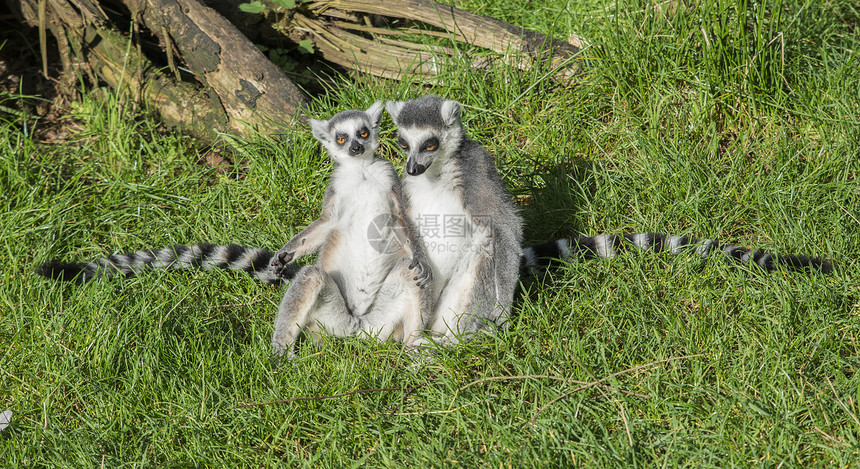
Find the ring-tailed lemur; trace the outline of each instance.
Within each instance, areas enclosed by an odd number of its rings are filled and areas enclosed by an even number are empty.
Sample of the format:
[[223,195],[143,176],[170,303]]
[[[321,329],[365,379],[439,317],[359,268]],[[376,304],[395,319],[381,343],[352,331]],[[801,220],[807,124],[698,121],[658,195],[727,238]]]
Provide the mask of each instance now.
[[410,215],[418,228],[436,276],[433,286],[434,314],[430,327],[431,332],[442,335],[444,341],[455,341],[458,334],[468,335],[490,323],[503,325],[510,314],[510,307],[520,274],[536,275],[555,259],[573,261],[578,256],[589,258],[610,258],[630,247],[676,254],[692,249],[704,258],[714,251],[722,251],[727,258],[747,264],[754,264],[766,270],[778,269],[831,271],[831,262],[819,258],[791,255],[776,255],[735,245],[723,245],[713,240],[648,233],[605,235],[554,240],[535,246],[520,248],[522,220],[518,214],[489,154],[477,143],[465,137],[460,116],[461,104],[430,95],[412,101],[387,103],[386,107],[398,128],[398,145],[407,153],[403,187]]
[[515,291],[518,285],[522,250],[521,246],[523,221],[516,209],[491,157],[483,147],[466,137],[460,117],[461,104],[430,95],[415,100],[387,103],[386,107],[398,128],[398,144],[406,153],[405,173],[402,182],[409,215],[419,231],[435,278],[432,283],[433,315],[428,329],[443,342],[455,342],[491,325],[504,326],[509,318]]
[[821,258],[786,254],[775,254],[731,244],[722,244],[715,240],[668,235],[657,233],[627,233],[618,235],[599,235],[591,237],[581,236],[577,238],[560,239],[524,248],[522,263],[524,274],[538,276],[554,260],[573,261],[580,256],[587,259],[596,258],[611,258],[632,248],[677,254],[688,251],[693,251],[704,259],[713,252],[721,251],[726,259],[750,265],[755,265],[767,271],[777,270],[781,268],[798,271],[819,271],[823,273],[829,273],[833,270],[830,261]]
[[191,245],[177,245],[160,249],[143,250],[129,253],[112,255],[89,262],[73,263],[55,260],[44,263],[36,269],[36,273],[54,279],[84,283],[97,278],[117,275],[132,276],[148,270],[169,269],[201,269],[208,270],[217,268],[243,271],[264,283],[279,284],[293,277],[300,268],[294,264],[290,264],[277,271],[269,265],[274,253],[267,249],[246,247],[233,244],[221,245],[203,243]]
[[295,341],[302,330],[315,334],[323,329],[329,334],[341,337],[364,332],[382,339],[397,338],[408,344],[419,338],[429,318],[429,286],[434,276],[424,258],[424,253],[415,229],[407,217],[396,172],[389,162],[374,155],[378,146],[378,127],[382,112],[382,104],[377,102],[366,111],[344,111],[325,121],[310,120],[313,134],[327,150],[335,165],[323,202],[321,217],[293,238],[272,258],[272,269],[281,271],[291,260],[319,251],[318,263],[302,268],[291,282],[280,305],[272,341],[274,352],[280,355],[287,351],[292,355]]

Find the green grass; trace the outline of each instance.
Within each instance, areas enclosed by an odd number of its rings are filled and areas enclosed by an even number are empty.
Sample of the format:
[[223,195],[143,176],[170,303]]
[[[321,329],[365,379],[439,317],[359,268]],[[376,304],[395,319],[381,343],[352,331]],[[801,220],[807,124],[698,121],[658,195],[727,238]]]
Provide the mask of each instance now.
[[[232,242],[277,248],[317,215],[330,167],[305,127],[281,139],[231,142],[230,163],[217,169],[203,162],[212,151],[161,127],[146,114],[119,109],[120,96],[87,97],[70,112],[82,129],[63,145],[42,145],[26,137],[16,116],[5,114],[0,130],[0,352],[0,411],[13,410],[12,424],[0,433],[0,455],[8,467],[253,466],[547,466],[850,467],[860,462],[860,273],[860,31],[860,8],[852,1],[567,2],[546,0],[530,2],[457,2],[459,6],[563,38],[574,32],[590,41],[584,72],[574,84],[562,85],[545,78],[546,70],[522,72],[500,66],[486,74],[453,65],[434,92],[463,102],[467,131],[490,148],[526,219],[528,241],[573,234],[653,230],[716,238],[776,251],[823,255],[838,261],[833,275],[765,273],[711,259],[636,253],[611,260],[568,264],[544,283],[529,283],[515,305],[516,317],[508,329],[438,353],[434,360],[416,365],[397,344],[355,339],[303,344],[294,363],[275,362],[270,355],[271,327],[282,291],[229,272],[155,273],[80,286],[56,283],[34,276],[33,267],[52,257],[81,260],[119,251],[197,241]],[[346,80],[312,102],[312,115],[326,116],[378,100],[416,97],[426,89],[380,79]],[[383,152],[399,165],[390,119],[385,117]],[[243,404],[343,394],[349,395],[240,408]]]

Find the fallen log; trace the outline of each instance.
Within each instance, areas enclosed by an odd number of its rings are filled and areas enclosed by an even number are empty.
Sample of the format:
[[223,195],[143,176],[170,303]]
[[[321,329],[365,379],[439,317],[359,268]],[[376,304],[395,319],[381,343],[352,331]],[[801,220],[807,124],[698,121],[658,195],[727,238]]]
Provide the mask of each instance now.
[[[477,15],[454,7],[427,0],[399,0],[382,2],[370,0],[318,0],[309,4],[309,9],[313,14],[312,18],[302,19],[301,11],[292,18],[312,31],[316,45],[328,60],[363,70],[376,75],[402,79],[404,74],[435,75],[444,66],[444,62],[455,58],[452,48],[424,47],[425,51],[415,50],[410,42],[394,39],[407,31],[419,35],[432,35],[432,31],[417,26],[422,24],[441,29],[439,36],[464,44],[472,45],[498,53],[504,61],[525,71],[539,65],[558,69],[557,78],[570,79],[577,73],[578,67],[572,59],[579,54],[581,45],[560,41],[539,33],[514,26],[494,18]],[[364,26],[348,19],[354,18],[366,22],[366,18],[357,18],[358,14],[406,20],[408,29]],[[368,32],[374,39],[364,41],[355,32]]]
[[[381,77],[401,80],[432,81],[451,61],[464,59],[461,45],[472,46],[492,52],[501,60],[522,70],[540,66],[550,70],[554,79],[564,81],[574,78],[580,67],[576,59],[580,54],[584,41],[574,34],[564,41],[506,23],[495,18],[477,15],[454,7],[427,0],[316,0],[285,10],[268,3],[262,12],[270,29],[267,39],[274,43],[278,36],[290,38],[295,44],[307,38],[322,58],[342,67]],[[206,0],[223,15],[230,16],[244,33],[260,37],[259,24],[247,21],[247,16],[241,16],[239,9],[248,0]],[[478,68],[484,68],[486,60],[472,58],[471,63]]]
[[[267,134],[279,132],[288,127],[306,103],[306,98],[296,86],[232,25],[211,9],[193,0],[168,1],[162,0],[147,0],[128,2],[132,16],[140,21],[165,44],[166,57],[172,60],[175,51],[194,80],[180,81],[147,57],[128,34],[123,34],[105,13],[100,4],[90,0],[19,0],[10,4],[30,24],[50,31],[61,46],[61,56],[67,73],[85,75],[95,74],[113,88],[130,94],[135,100],[145,103],[159,113],[163,121],[208,142],[214,142],[219,133],[247,136],[254,132]],[[45,9],[42,21],[39,15],[39,2]]]
[[254,9],[264,16],[242,13],[242,0],[208,0],[218,12],[196,0],[6,0],[7,4],[27,22],[41,30],[40,40],[44,58],[47,30],[56,38],[68,83],[78,83],[73,77],[88,76],[91,83],[101,80],[157,111],[164,121],[210,143],[221,133],[244,136],[254,133],[277,134],[293,124],[306,104],[306,97],[298,87],[249,40],[302,43],[309,42],[314,54],[340,67],[357,70],[385,78],[430,82],[452,61],[466,61],[476,68],[486,67],[486,62],[470,56],[479,49],[491,51],[501,60],[520,69],[543,68],[552,79],[569,80],[576,77],[581,44],[557,40],[541,34],[429,0],[313,0],[306,2],[275,0],[277,4],[255,2]]

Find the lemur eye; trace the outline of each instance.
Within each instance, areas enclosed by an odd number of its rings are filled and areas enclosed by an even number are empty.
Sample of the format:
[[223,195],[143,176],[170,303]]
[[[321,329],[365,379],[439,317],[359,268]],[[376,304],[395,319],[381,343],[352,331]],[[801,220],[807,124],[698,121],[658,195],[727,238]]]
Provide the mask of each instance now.
[[364,139],[368,137],[369,136],[369,132],[365,129],[361,129],[358,134],[358,137]]
[[338,137],[337,136],[336,141],[339,144],[343,144],[346,140],[346,138],[344,137]]
[[430,138],[424,142],[422,147],[422,151],[435,151],[438,147],[439,142],[437,138]]

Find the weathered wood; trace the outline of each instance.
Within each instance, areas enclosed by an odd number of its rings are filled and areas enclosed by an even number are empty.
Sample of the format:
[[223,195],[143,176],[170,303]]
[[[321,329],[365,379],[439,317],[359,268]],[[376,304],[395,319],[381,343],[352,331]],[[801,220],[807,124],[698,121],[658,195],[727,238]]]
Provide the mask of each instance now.
[[540,33],[515,26],[492,17],[481,16],[455,7],[427,0],[401,0],[381,2],[366,0],[323,0],[313,4],[342,10],[380,15],[393,18],[402,18],[435,26],[446,30],[459,41],[502,53],[512,50],[532,54],[542,50],[552,51],[554,58],[562,60],[579,52],[578,48],[565,42],[554,39]]
[[[439,45],[440,39],[468,44],[498,53],[501,61],[525,70],[538,66],[554,70],[553,79],[567,81],[578,73],[580,63],[574,59],[581,51],[579,42],[569,43],[532,31],[514,26],[494,18],[482,16],[428,0],[315,0],[289,12],[266,16],[266,40],[276,42],[272,35],[289,36],[292,40],[311,39],[316,51],[326,60],[346,68],[387,78],[429,80],[444,69],[447,61],[461,61],[450,48]],[[232,20],[245,35],[259,37],[262,26],[237,13],[239,5],[249,0],[202,0]],[[429,40],[416,43],[403,39],[408,36],[426,36]],[[385,23],[387,20],[398,20],[401,26],[396,28],[372,23]],[[486,60],[478,60],[475,66],[486,64]]]
[[[85,74],[92,70],[111,87],[130,93],[132,97],[156,110],[164,121],[206,141],[215,142],[219,133],[248,136],[253,132],[276,133],[289,126],[305,104],[305,97],[284,74],[260,54],[256,47],[220,16],[193,0],[174,1],[169,22],[161,15],[148,16],[155,35],[166,29],[172,38],[184,39],[178,54],[204,86],[179,82],[161,72],[128,38],[114,27],[99,6],[90,0],[46,0],[46,26],[61,43],[68,43],[77,60],[64,60],[64,63],[86,66]],[[38,24],[38,0],[8,0],[10,7],[31,24]],[[147,10],[158,10],[159,3],[140,1],[132,12],[141,16]]]
[[[342,66],[383,77],[430,81],[451,61],[462,62],[463,49],[454,50],[451,40],[498,52],[500,60],[526,70],[538,66],[551,70],[551,79],[567,79],[577,74],[579,47],[504,22],[426,0],[314,0],[278,14],[256,15],[239,12],[238,5],[248,0],[4,0],[8,5],[30,23],[51,31],[61,45],[67,76],[95,76],[158,111],[165,122],[211,142],[221,133],[248,136],[251,132],[275,133],[292,124],[306,103],[303,93],[245,37],[262,37],[277,42],[286,36],[296,41],[311,38],[316,51],[325,59]],[[141,46],[142,29],[161,40],[162,52]],[[131,14],[126,19],[115,14],[126,7]],[[222,15],[199,2],[206,1],[218,7]],[[163,70],[153,62],[167,62],[169,70]],[[427,40],[411,42],[415,35],[422,35]],[[38,21],[40,2],[43,6],[42,21]],[[242,32],[223,15],[240,25]],[[115,13],[109,18],[103,7]],[[472,64],[481,68],[481,60]]]
[[[377,15],[389,18],[398,18],[422,23],[443,29],[454,40],[494,51],[502,55],[503,59],[522,69],[528,69],[541,62],[552,67],[562,67],[558,70],[560,78],[572,78],[578,71],[576,64],[568,60],[580,53],[580,47],[549,37],[540,33],[511,25],[495,18],[477,15],[454,7],[427,0],[390,0],[383,2],[371,0],[319,0],[309,4],[310,10],[320,16],[340,17],[339,11]],[[420,54],[413,56],[412,67],[424,70],[428,67],[426,58]],[[379,67],[382,57],[360,61],[364,56],[357,56],[353,61],[361,65]],[[396,57],[391,61],[395,66],[403,63],[403,58]],[[367,55],[374,55],[374,48],[363,49]],[[334,35],[340,35],[332,25],[329,29]],[[431,69],[439,67],[439,62],[429,64]],[[376,33],[382,32],[377,28]],[[390,50],[383,48],[386,53]]]
[[402,79],[407,76],[420,76],[431,77],[437,74],[440,65],[431,50],[413,50],[352,34],[341,28],[325,26],[297,14],[292,21],[304,30],[312,32],[316,38],[315,47],[325,59],[347,68],[361,71],[385,78]]
[[186,65],[204,85],[208,87],[229,117],[229,125],[235,132],[243,135],[247,134],[246,125],[264,133],[277,132],[287,126],[305,103],[305,96],[280,69],[273,64],[240,32],[218,13],[194,0],[122,0],[132,13],[138,15],[146,27],[153,31],[166,30]]

